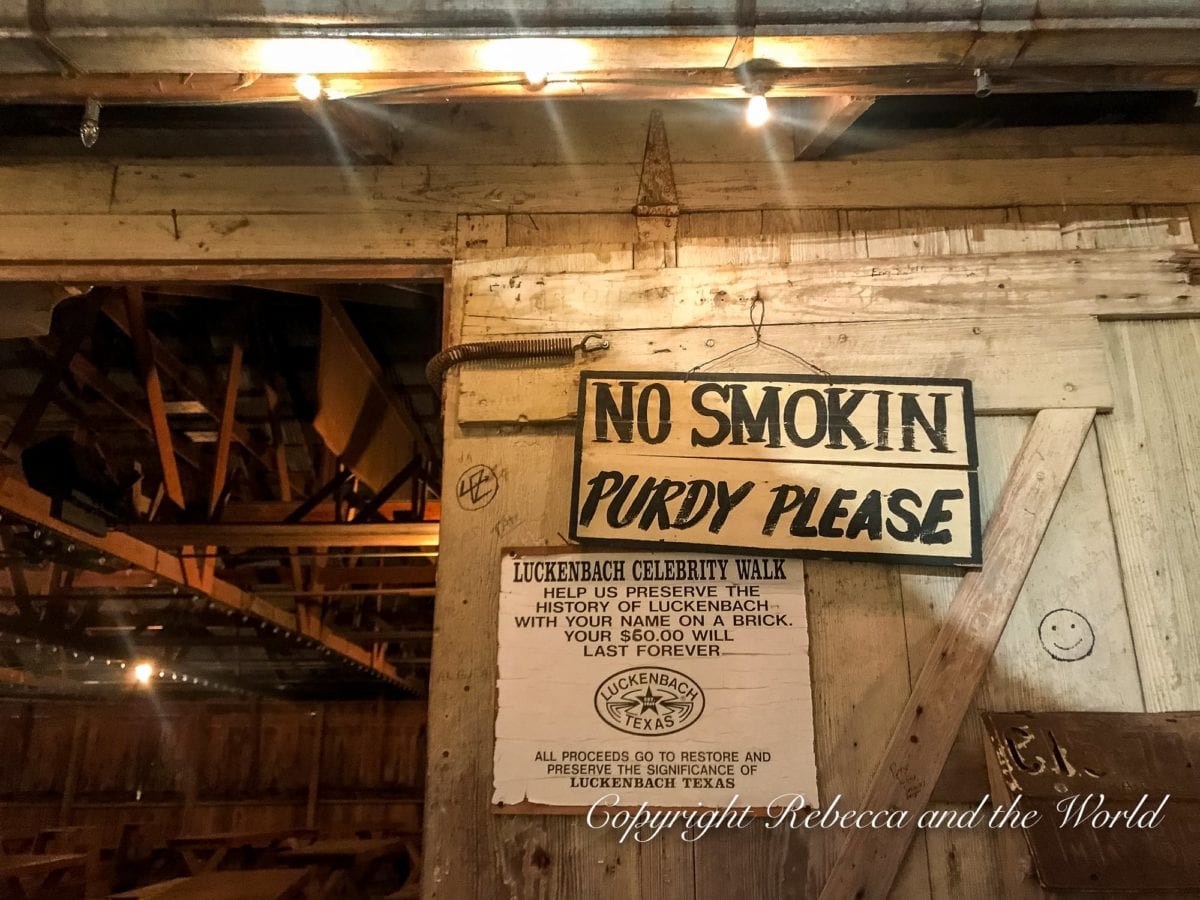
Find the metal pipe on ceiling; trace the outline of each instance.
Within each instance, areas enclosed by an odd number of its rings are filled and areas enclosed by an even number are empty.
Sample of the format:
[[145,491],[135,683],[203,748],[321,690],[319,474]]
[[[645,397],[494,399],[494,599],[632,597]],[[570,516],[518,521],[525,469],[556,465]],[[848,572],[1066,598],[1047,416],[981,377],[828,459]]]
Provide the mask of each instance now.
[[582,0],[523,0],[504,8],[474,0],[400,6],[387,0],[69,0],[0,0],[0,73],[35,72],[127,73],[466,72],[497,71],[485,49],[497,38],[541,37],[586,41],[594,52],[563,71],[725,68],[741,38],[753,37],[756,54],[788,66],[815,66],[971,64],[975,40],[1010,40],[1037,64],[1195,63],[1200,17],[1195,0],[825,0],[800,4],[787,0],[687,0],[610,0],[602,6]]

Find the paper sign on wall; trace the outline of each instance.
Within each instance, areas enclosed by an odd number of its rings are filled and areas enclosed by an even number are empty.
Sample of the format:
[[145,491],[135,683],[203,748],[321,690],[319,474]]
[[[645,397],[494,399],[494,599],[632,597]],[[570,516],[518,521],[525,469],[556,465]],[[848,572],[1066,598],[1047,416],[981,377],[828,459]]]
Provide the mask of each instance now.
[[693,554],[561,553],[510,551],[503,557],[499,611],[498,683],[493,802],[521,811],[531,804],[579,809],[610,796],[606,805],[675,807],[724,806],[736,797],[738,806],[765,807],[781,795],[803,794],[812,806],[817,806],[812,700],[802,563],[795,560]]
[[581,378],[570,532],[573,539],[599,544],[765,552],[778,555],[843,557],[947,565],[977,565],[982,559],[971,385],[963,379],[605,372],[583,372]]

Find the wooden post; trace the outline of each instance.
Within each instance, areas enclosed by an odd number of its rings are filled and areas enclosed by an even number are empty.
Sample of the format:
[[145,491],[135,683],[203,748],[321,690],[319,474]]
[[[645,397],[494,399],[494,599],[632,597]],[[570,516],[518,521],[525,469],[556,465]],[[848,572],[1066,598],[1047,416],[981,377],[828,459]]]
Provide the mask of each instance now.
[[[916,831],[916,818],[927,805],[964,716],[988,666],[1092,422],[1095,409],[1064,409],[1040,411],[1032,425],[984,536],[984,567],[964,575],[948,614],[889,741],[862,805],[869,810],[906,810],[910,813],[905,828],[831,833],[834,865],[819,894],[825,900],[886,897]],[[814,878],[820,885],[820,872],[812,872]]]

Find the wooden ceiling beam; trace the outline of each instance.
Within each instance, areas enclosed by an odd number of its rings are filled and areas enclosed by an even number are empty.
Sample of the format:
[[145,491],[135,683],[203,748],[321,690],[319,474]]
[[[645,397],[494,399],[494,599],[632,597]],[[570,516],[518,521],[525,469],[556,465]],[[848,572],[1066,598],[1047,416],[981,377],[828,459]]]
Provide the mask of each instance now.
[[0,261],[0,282],[18,282],[58,277],[65,281],[86,281],[90,283],[109,285],[141,284],[165,281],[184,283],[229,282],[255,282],[255,286],[270,290],[273,282],[293,283],[298,280],[333,282],[350,281],[388,282],[395,280],[440,280],[450,278],[450,264],[448,259],[422,262],[398,262],[391,258],[367,263],[342,259],[269,261],[195,260],[190,261],[162,260],[152,264],[142,261],[114,262],[110,259],[100,262],[59,261],[55,262],[11,260]]
[[[149,434],[153,434],[153,425],[149,415],[133,402],[133,398],[123,391],[82,354],[77,352],[70,360],[69,369],[78,382],[96,392],[108,406]],[[172,443],[176,456],[198,470],[203,466],[198,449],[190,439],[181,435],[172,435]],[[58,344],[52,337],[33,339],[33,345],[48,356],[54,356],[57,352]]]
[[146,395],[152,429],[159,455],[160,464],[167,496],[181,510],[187,505],[175,457],[156,358],[146,322],[144,301],[141,289],[135,285],[126,289],[125,309],[130,328],[129,332],[134,348]]
[[396,130],[388,119],[386,110],[362,101],[332,101],[322,98],[314,102],[301,103],[302,110],[326,131],[354,161],[367,165],[388,164],[393,161],[399,148],[399,138]]
[[[230,500],[223,509],[221,520],[226,523],[237,524],[264,523],[283,523],[296,508],[296,502],[281,500]],[[410,499],[394,499],[386,502],[379,508],[379,513],[385,520],[392,521],[397,517],[410,515],[414,507]],[[325,501],[310,509],[304,517],[306,523],[331,523],[335,521],[335,504],[331,501]],[[426,520],[435,521],[440,518],[441,501],[429,500],[426,504]]]
[[33,392],[9,433],[1,449],[10,455],[16,456],[30,443],[48,406],[59,397],[63,378],[67,373],[70,362],[84,342],[91,335],[99,306],[99,298],[88,298],[69,323],[56,351],[47,360],[42,374]]
[[401,547],[437,548],[439,539],[439,524],[435,522],[414,523],[358,524],[320,524],[300,523],[278,524],[135,524],[127,527],[130,536],[158,547],[172,548],[195,544],[209,544],[228,549],[270,548]]
[[820,158],[875,102],[875,97],[847,95],[817,99],[798,112],[799,120],[794,127],[794,160],[811,160]]
[[[226,390],[221,413],[208,506],[208,518],[216,521],[227,479],[232,436],[235,427],[236,407],[242,371],[243,349],[241,344],[234,343],[227,381]],[[202,565],[202,579],[205,584],[210,584],[215,574],[216,561],[216,547],[207,546]]]
[[[165,584],[179,587],[200,601],[208,601],[221,610],[246,616],[283,633],[299,636],[315,644],[330,655],[370,672],[377,677],[410,690],[419,690],[418,683],[400,678],[392,665],[373,659],[370,651],[349,641],[317,619],[285,610],[220,578],[214,578],[210,586],[202,586],[190,579],[180,558],[127,534],[119,533],[98,536],[66,524],[50,515],[50,499],[9,475],[0,473],[0,511],[29,523],[57,533],[77,546],[88,547],[156,576]],[[185,542],[223,544],[221,540],[208,541],[190,538]],[[227,526],[207,526],[219,530]]]
[[[326,88],[344,97],[361,96],[386,104],[425,104],[451,100],[493,100],[536,101],[541,99],[598,98],[636,100],[745,98],[745,91],[737,71],[725,68],[595,71],[553,80],[540,91],[529,91],[520,78],[501,78],[478,72],[394,72],[333,74],[322,77]],[[264,75],[247,87],[238,74],[196,74],[187,76],[153,74],[97,74],[68,78],[51,74],[0,74],[0,102],[80,104],[94,96],[109,104],[170,104],[184,102],[300,102],[292,75]],[[770,72],[771,97],[912,95],[923,94],[975,94],[974,65],[934,65],[864,67],[782,68]],[[1200,67],[1193,65],[1012,66],[989,71],[993,93],[1055,93],[1102,90],[1194,89],[1200,82]]]
[[[205,387],[197,383],[181,360],[160,340],[151,334],[149,340],[155,360],[161,370],[186,397],[201,404],[207,413],[216,421],[221,421],[223,410],[209,396]],[[245,427],[235,422],[231,434],[233,439],[266,465],[271,463]],[[122,304],[110,301],[103,305],[102,310],[109,319],[129,337],[133,337],[128,315]]]

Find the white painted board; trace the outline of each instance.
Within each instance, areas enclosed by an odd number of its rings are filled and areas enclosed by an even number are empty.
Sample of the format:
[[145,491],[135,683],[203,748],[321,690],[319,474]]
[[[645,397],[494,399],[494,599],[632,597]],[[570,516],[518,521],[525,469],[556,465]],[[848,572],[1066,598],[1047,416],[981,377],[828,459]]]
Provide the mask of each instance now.
[[802,793],[811,806],[818,805],[808,638],[802,563],[796,560],[684,553],[512,551],[503,556],[499,610],[499,653],[493,802],[515,812],[550,806],[584,809],[603,799],[604,806],[685,808],[738,806],[765,807],[778,798]]

